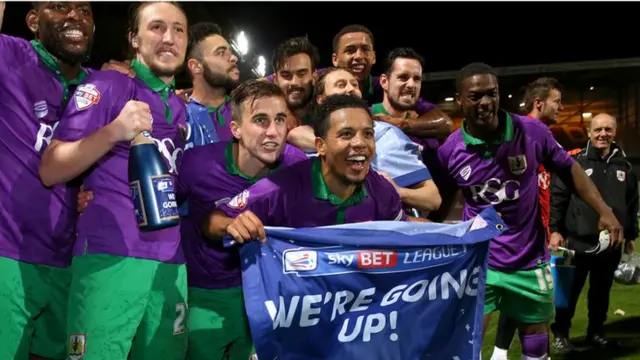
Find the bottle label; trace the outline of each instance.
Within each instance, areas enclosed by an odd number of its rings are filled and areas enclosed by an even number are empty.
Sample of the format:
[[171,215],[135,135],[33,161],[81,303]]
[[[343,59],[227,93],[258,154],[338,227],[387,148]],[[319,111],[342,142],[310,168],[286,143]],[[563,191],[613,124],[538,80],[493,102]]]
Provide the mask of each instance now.
[[155,209],[145,209],[145,200],[140,181],[134,181],[130,183],[131,193],[136,220],[139,226],[145,226],[149,224],[149,212],[154,212],[158,214],[158,221],[165,221],[179,219],[179,211],[173,184],[173,179],[171,175],[160,175],[151,177],[151,183],[153,187],[151,190],[156,200],[149,205],[155,207]]

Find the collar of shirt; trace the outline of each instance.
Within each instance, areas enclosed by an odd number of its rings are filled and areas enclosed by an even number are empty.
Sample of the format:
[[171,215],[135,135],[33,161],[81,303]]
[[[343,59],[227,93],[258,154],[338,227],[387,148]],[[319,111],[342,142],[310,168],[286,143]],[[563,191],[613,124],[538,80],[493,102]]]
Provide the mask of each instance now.
[[[248,181],[253,184],[265,176],[256,176],[252,177],[245,174],[241,171],[237,165],[236,160],[233,155],[233,146],[238,143],[235,141],[229,141],[225,148],[225,154],[224,154],[226,166],[226,170],[228,174],[240,177]],[[269,170],[268,175],[278,170],[280,166],[280,162],[274,167]]]
[[[385,108],[382,102],[381,103],[377,103],[373,105],[372,104],[371,111],[373,115],[377,114],[381,114],[389,116],[392,116]],[[409,118],[409,111],[405,111],[402,117],[402,118],[406,119]]]
[[499,125],[499,132],[494,139],[485,142],[485,141],[477,138],[468,133],[466,129],[466,120],[463,120],[461,130],[463,141],[466,146],[478,147],[484,149],[484,156],[488,158],[492,157],[493,152],[491,148],[496,147],[507,141],[512,141],[514,136],[513,121],[510,113],[501,109],[498,114],[500,124]]
[[341,198],[331,192],[328,187],[322,174],[321,159],[316,157],[313,161],[311,169],[311,176],[314,195],[317,199],[328,201],[333,205],[338,207],[338,210],[336,218],[336,224],[344,224],[346,217],[346,209],[349,207],[354,206],[362,202],[368,195],[364,184],[358,185],[354,193],[350,197],[343,201]]
[[163,81],[146,66],[137,60],[133,60],[131,63],[131,67],[135,72],[137,77],[142,81],[154,92],[159,94],[165,106],[165,117],[168,123],[172,123],[172,116],[168,101],[169,93],[175,90],[175,79],[168,84]]

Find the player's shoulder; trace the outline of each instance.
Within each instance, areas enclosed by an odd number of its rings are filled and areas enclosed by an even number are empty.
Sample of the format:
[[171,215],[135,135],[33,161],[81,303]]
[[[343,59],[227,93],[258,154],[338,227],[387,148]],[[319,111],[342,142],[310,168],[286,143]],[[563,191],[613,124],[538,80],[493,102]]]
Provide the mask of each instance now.
[[264,180],[270,181],[274,183],[287,183],[294,184],[299,183],[305,178],[310,176],[311,172],[311,168],[314,161],[316,161],[316,158],[305,158],[281,169],[277,171],[271,173],[258,182],[258,183]]
[[515,128],[522,128],[526,132],[533,132],[537,134],[540,133],[550,133],[548,126],[541,121],[537,119],[526,116],[513,113],[509,113],[512,119]]
[[462,135],[462,129],[458,129],[450,134],[446,140],[438,148],[438,153],[442,155],[449,155],[453,153],[457,147],[464,143]]
[[370,194],[372,193],[378,196],[382,195],[391,190],[396,191],[392,184],[384,177],[376,172],[371,168],[365,179],[365,186]]
[[134,80],[127,76],[115,70],[92,70],[88,75],[82,85],[92,85],[97,88],[106,90],[112,88],[117,89],[118,93],[135,86]]
[[29,41],[22,38],[12,36],[4,34],[0,34],[0,65],[7,67],[7,70],[14,72],[19,69],[23,69],[27,66],[32,66],[37,63],[39,58],[37,52]]
[[289,166],[308,159],[308,157],[306,153],[297,147],[293,145],[286,143],[284,147],[282,155],[282,162],[284,166]]
[[16,56],[16,52],[24,54],[36,54],[35,50],[29,41],[25,39],[18,37],[11,36],[6,34],[0,34],[0,50],[2,50],[3,56],[11,55]]
[[374,130],[376,133],[376,140],[383,138],[394,138],[396,139],[410,141],[407,135],[399,128],[391,124],[387,123],[383,121],[373,120],[375,121],[374,126]]

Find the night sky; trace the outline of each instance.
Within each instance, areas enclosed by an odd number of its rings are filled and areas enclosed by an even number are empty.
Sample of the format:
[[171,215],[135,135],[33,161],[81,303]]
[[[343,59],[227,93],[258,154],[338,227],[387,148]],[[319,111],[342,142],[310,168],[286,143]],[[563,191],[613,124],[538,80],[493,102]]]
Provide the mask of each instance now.
[[[412,46],[428,60],[424,72],[456,70],[472,61],[482,61],[494,66],[506,66],[616,58],[640,56],[640,46],[637,41],[636,13],[630,9],[631,3],[600,3],[550,2],[528,3],[521,2],[465,3],[460,2],[438,3],[430,2],[410,3],[338,2],[318,3],[290,2],[282,3],[218,2],[196,3],[183,3],[191,23],[207,20],[219,23],[228,34],[243,29],[249,38],[251,51],[264,56],[270,65],[272,49],[280,42],[288,38],[307,34],[320,51],[323,66],[330,65],[331,43],[334,34],[344,25],[358,23],[369,27],[374,34],[379,65],[389,50],[398,46]],[[109,59],[122,59],[125,42],[125,27],[129,3],[99,3],[93,4],[96,27],[96,41],[89,65],[95,68]],[[24,20],[30,4],[8,2],[2,33],[31,38]],[[381,71],[376,65],[373,72]]]

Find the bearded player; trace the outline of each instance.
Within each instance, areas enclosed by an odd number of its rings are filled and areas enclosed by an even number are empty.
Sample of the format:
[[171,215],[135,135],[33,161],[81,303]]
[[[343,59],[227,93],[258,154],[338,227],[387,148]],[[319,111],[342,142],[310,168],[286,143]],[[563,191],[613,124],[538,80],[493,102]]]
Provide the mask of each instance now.
[[180,244],[179,226],[148,232],[140,232],[134,210],[128,176],[130,141],[142,131],[149,132],[171,174],[177,175],[177,168],[184,148],[186,120],[184,101],[173,92],[174,77],[183,64],[187,45],[187,19],[181,8],[173,2],[147,2],[139,4],[132,13],[129,26],[129,41],[135,58],[131,63],[136,75],[133,79],[114,71],[95,72],[77,89],[56,130],[39,169],[42,181],[47,185],[62,183],[80,176],[95,195],[79,218],[71,268],[73,275],[70,292],[67,331],[70,345],[69,357],[87,360],[140,359],[183,360],[186,353],[187,288],[185,263]]
[[538,168],[541,164],[571,184],[578,195],[600,215],[600,228],[609,230],[613,241],[619,244],[623,237],[622,227],[582,169],[556,142],[548,128],[537,120],[509,113],[500,109],[498,80],[495,71],[487,64],[473,63],[460,70],[457,82],[457,101],[465,117],[461,128],[450,136],[438,152],[439,160],[447,174],[462,192],[464,197],[464,221],[472,218],[485,208],[492,206],[500,213],[508,228],[504,234],[494,239],[490,245],[485,297],[485,331],[493,311],[500,311],[517,322],[524,360],[548,359],[548,325],[554,315],[553,284],[549,262],[550,255],[540,213],[538,181]]
[[187,270],[189,286],[189,343],[187,360],[217,360],[225,358],[226,353],[230,359],[248,359],[253,353],[252,342],[244,308],[240,259],[236,248],[223,248],[210,243],[202,234],[201,224],[216,207],[225,203],[266,175],[308,158],[302,151],[286,143],[288,111],[284,93],[276,84],[252,79],[232,91],[230,101],[233,119],[230,125],[234,140],[224,143],[209,144],[194,148],[185,153],[180,169],[180,195],[187,199],[191,211],[181,225],[182,242],[188,266]]
[[[528,112],[527,116],[542,121],[546,126],[556,123],[559,113],[563,109],[560,83],[555,79],[547,77],[543,77],[534,81],[528,85],[524,96],[525,108]],[[501,312],[498,322],[495,347],[491,360],[506,360],[508,350],[517,329],[517,323],[510,321],[506,315]],[[545,170],[544,166],[540,165],[538,169],[538,176],[540,211],[543,225],[548,230],[549,225],[550,203],[550,190],[551,174]],[[562,245],[563,240],[561,235],[557,233],[552,234],[547,230],[549,240],[552,250],[557,250],[557,246]]]
[[189,43],[186,64],[192,79],[193,91],[190,96],[187,104],[188,122],[191,129],[191,136],[187,147],[203,145],[220,141],[226,142],[233,138],[230,127],[231,119],[231,107],[229,101],[229,92],[238,86],[240,74],[237,64],[238,58],[233,54],[230,44],[222,35],[222,31],[218,25],[208,22],[196,23],[189,28]]
[[[26,22],[35,39],[31,41],[0,34],[0,169],[0,191],[5,198],[0,204],[0,315],[2,322],[0,329],[0,359],[28,359],[30,352],[40,358],[64,359],[66,340],[64,333],[66,327],[72,244],[75,238],[76,213],[74,204],[68,200],[74,198],[78,188],[73,183],[46,187],[40,182],[38,171],[41,155],[48,146],[62,111],[76,87],[86,79],[87,71],[80,66],[88,57],[93,42],[94,24],[92,10],[88,2],[36,2],[27,15]],[[0,25],[3,19],[4,2],[0,2]]]

